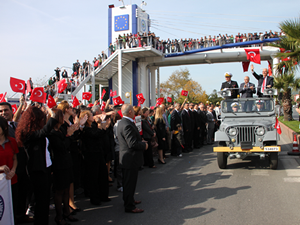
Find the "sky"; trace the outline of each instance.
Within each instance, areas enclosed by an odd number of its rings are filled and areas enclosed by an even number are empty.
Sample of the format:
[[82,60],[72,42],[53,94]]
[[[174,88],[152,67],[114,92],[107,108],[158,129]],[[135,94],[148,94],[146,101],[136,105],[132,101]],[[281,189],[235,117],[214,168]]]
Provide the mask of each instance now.
[[[34,82],[54,74],[54,68],[63,66],[70,67],[78,58],[81,63],[86,59],[90,61],[101,52],[107,48],[108,30],[108,5],[121,6],[121,2],[117,0],[59,0],[45,0],[41,1],[35,0],[1,0],[0,5],[0,50],[0,60],[1,72],[0,93],[7,92],[10,97],[13,93],[9,84],[9,78],[13,77],[25,80],[31,77]],[[205,1],[201,0],[174,0],[170,1],[152,0],[146,0],[147,6],[142,6],[150,16],[152,27],[149,29],[162,39],[189,38],[198,38],[208,35],[247,33],[252,32],[279,31],[278,24],[282,21],[299,17],[300,0],[290,0],[285,2],[281,0],[267,0],[263,1],[253,0],[249,2],[226,0]],[[250,75],[250,82],[256,83],[250,72],[243,73],[241,63],[223,63],[219,64],[166,67],[160,68],[161,82],[165,82],[174,70],[187,68],[190,72],[191,78],[201,84],[202,88],[209,94],[215,89],[219,89],[224,79],[224,72],[230,72],[234,75],[232,79],[242,83],[245,75]],[[267,67],[267,61],[255,66],[256,71],[261,72],[261,69]],[[124,0],[125,5],[134,4],[140,5],[142,1]]]

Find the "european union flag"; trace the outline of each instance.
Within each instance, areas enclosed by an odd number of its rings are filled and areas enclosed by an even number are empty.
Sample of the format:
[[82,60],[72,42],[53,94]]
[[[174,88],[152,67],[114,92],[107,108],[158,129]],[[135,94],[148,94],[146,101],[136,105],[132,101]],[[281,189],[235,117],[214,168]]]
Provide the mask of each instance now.
[[129,16],[128,14],[126,15],[115,16],[114,25],[115,29],[113,30],[118,31],[130,30],[129,29]]

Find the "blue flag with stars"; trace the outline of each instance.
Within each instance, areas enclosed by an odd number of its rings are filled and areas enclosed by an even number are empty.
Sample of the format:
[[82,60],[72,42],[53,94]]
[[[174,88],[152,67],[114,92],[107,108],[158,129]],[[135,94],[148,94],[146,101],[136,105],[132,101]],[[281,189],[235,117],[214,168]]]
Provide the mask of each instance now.
[[114,23],[115,31],[120,31],[129,30],[129,15],[127,14],[125,15],[115,16]]

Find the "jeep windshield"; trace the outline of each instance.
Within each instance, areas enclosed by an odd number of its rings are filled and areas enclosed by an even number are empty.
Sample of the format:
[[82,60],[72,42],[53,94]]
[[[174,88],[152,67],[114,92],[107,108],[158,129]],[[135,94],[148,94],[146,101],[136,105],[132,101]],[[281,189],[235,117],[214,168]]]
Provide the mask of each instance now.
[[270,112],[274,110],[274,104],[273,99],[267,98],[250,98],[246,99],[226,99],[222,101],[222,105],[221,108],[222,112],[227,113],[231,113],[260,112]]

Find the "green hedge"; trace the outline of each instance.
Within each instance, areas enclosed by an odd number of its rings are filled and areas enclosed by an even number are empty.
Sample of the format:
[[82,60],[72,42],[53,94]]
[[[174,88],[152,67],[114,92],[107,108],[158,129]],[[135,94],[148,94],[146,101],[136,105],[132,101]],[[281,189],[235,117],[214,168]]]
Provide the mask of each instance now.
[[294,121],[283,121],[283,116],[281,116],[280,118],[279,116],[279,121],[287,126],[297,133],[300,134],[299,125],[300,125],[300,121],[292,120]]

